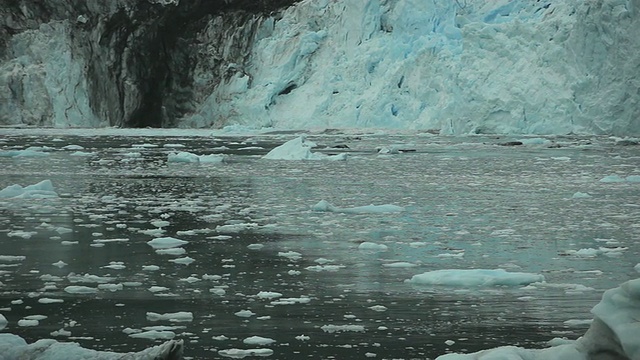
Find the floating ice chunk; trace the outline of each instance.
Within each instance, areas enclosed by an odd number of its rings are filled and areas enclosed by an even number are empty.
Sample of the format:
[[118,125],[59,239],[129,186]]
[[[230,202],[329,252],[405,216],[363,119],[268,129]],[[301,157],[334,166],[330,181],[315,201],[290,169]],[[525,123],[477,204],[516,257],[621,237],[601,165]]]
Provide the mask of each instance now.
[[379,312],[383,312],[387,310],[387,307],[386,307],[382,305],[375,305],[368,308],[371,309],[371,310]]
[[247,349],[238,349],[234,348],[232,349],[218,350],[218,354],[225,357],[235,358],[239,359],[244,358],[249,356],[253,356],[264,357],[271,356],[274,352],[273,350],[265,348]]
[[336,325],[330,324],[332,325],[324,325],[320,328],[325,332],[329,333],[344,332],[365,332],[365,327],[362,325]]
[[590,194],[581,192],[576,192],[572,195],[572,199],[589,198],[593,197]]
[[62,268],[68,265],[68,264],[61,260],[57,262],[52,264],[54,266],[59,267],[57,268]]
[[186,278],[182,278],[178,280],[180,281],[189,283],[193,283],[201,281],[202,280],[198,278],[193,276],[190,276]]
[[289,252],[278,252],[278,256],[285,257],[291,260],[295,260],[294,261],[298,260],[302,258],[302,254],[297,252],[291,251],[287,251]]
[[165,220],[154,220],[150,221],[150,224],[158,228],[162,228],[170,225],[170,222]]
[[31,327],[38,326],[39,324],[39,320],[33,319],[22,319],[18,321],[17,325],[23,327]]
[[213,288],[209,289],[209,293],[210,292],[215,295],[222,296],[223,296],[227,293],[226,292],[223,288],[215,287],[217,288]]
[[626,180],[618,175],[610,175],[608,176],[603,177],[605,178],[600,179],[600,182],[607,183],[618,183],[623,182]]
[[639,273],[640,273],[640,263],[639,263],[634,266],[634,270]]
[[283,294],[277,292],[261,291],[255,296],[261,299],[273,299],[278,298],[283,296]]
[[407,262],[395,262],[391,263],[386,263],[381,265],[385,267],[396,268],[405,268],[416,267],[417,265],[413,263]]
[[90,287],[84,286],[68,286],[64,288],[64,291],[71,294],[93,294],[98,292],[98,290],[99,289]]
[[7,187],[0,191],[0,198],[15,198],[26,199],[49,198],[57,198],[58,194],[56,193],[51,180],[44,180],[36,184],[23,187],[17,184],[11,185]]
[[239,317],[243,317],[247,318],[256,315],[255,313],[250,310],[242,310],[235,313],[233,314]]
[[143,271],[156,271],[160,269],[160,267],[156,265],[143,265],[142,268]]
[[112,261],[109,265],[104,266],[101,268],[106,268],[116,270],[121,270],[126,268],[126,267],[123,262]]
[[103,277],[99,276],[90,274],[79,275],[73,274],[75,273],[70,273],[66,278],[72,283],[79,283],[77,282],[86,283],[109,283],[116,279],[112,277],[105,276]]
[[251,345],[258,345],[262,346],[271,344],[276,342],[276,340],[269,338],[257,336],[254,336],[246,338],[243,341],[244,344]]
[[311,298],[304,296],[302,296],[298,298],[281,298],[270,303],[272,305],[286,305],[301,304],[305,304],[311,302]]
[[156,249],[164,249],[178,247],[186,244],[189,242],[183,240],[171,237],[160,237],[147,242],[147,244]]
[[248,249],[253,250],[259,250],[265,247],[264,246],[263,244],[251,244],[247,246]]
[[603,247],[599,247],[598,249],[590,248],[584,248],[577,250],[568,250],[562,253],[565,255],[569,255],[579,257],[595,257],[599,255],[603,255],[611,257],[616,257],[622,255],[622,253],[629,249],[626,247],[617,247],[613,248]]
[[141,338],[153,340],[161,339],[164,340],[169,340],[173,339],[176,335],[173,331],[166,331],[150,330],[147,331],[136,333],[129,334],[128,336],[134,338]]
[[331,272],[335,272],[341,269],[346,267],[347,266],[339,265],[317,265],[313,266],[309,266],[304,269],[306,269],[310,271],[319,272],[324,272],[322,271]]
[[67,337],[71,336],[72,333],[70,331],[64,330],[62,327],[61,329],[54,331],[49,334],[52,336],[60,336]]
[[159,286],[151,286],[148,290],[153,293],[166,291],[171,290],[167,287]]
[[216,335],[218,336],[214,336],[213,335],[212,340],[220,341],[224,341],[230,339],[224,335]]
[[56,232],[61,235],[63,234],[72,233],[73,231],[72,229],[60,226],[55,229],[55,233]]
[[630,175],[625,178],[626,181],[629,182],[640,183],[640,175]]
[[236,224],[219,225],[215,229],[218,233],[225,234],[233,234],[254,229],[258,227],[258,223],[240,223]]
[[156,253],[162,255],[170,255],[177,256],[182,255],[186,253],[186,250],[182,248],[178,247],[174,248],[162,249],[159,249],[155,250]]
[[372,242],[362,242],[358,247],[359,250],[368,251],[383,252],[388,250],[388,247],[385,245]]
[[183,346],[183,341],[170,341],[158,346],[155,346],[136,353],[117,353],[109,351],[99,351],[81,348],[79,344],[70,342],[60,342],[50,339],[40,340],[34,343],[29,344],[22,338],[16,335],[10,334],[0,334],[0,353],[4,359],[48,359],[52,360],[57,359],[73,360],[86,359],[98,359],[105,360],[114,359],[177,359],[182,358]]
[[65,301],[62,299],[44,298],[40,298],[39,300],[38,298],[38,303],[45,304],[49,304],[62,303]]
[[[8,322],[5,316],[1,314],[0,315],[0,330],[4,329],[8,323]],[[0,344],[0,349],[1,347],[1,342]]]
[[17,231],[12,231],[7,234],[7,236],[12,237],[19,237],[24,239],[28,239],[37,234],[37,232],[32,232],[20,230],[15,230]]
[[298,335],[300,336],[296,336],[295,339],[301,341],[305,341],[310,340],[310,337],[305,335]]
[[169,260],[169,261],[177,264],[188,265],[196,261],[192,258],[187,256],[188,257],[185,257],[174,259]]
[[263,156],[263,159],[278,160],[347,160],[347,154],[340,154],[331,156],[320,153],[315,153],[310,150],[318,145],[306,139],[306,136],[303,135],[287,142],[271,150],[270,152]]
[[163,314],[151,312],[146,313],[147,320],[152,321],[159,321],[182,322],[189,322],[193,321],[193,314],[190,312],[185,312],[165,313]]
[[199,155],[188,152],[179,152],[175,153],[169,153],[167,161],[173,163],[200,163],[217,164],[225,162],[225,156],[221,154]]
[[11,255],[0,255],[0,262],[18,262],[22,261],[26,259],[26,256],[19,255],[15,256]]
[[392,213],[396,213],[405,211],[404,207],[389,204],[381,205],[372,205],[355,207],[347,208],[343,208],[337,207],[324,200],[323,199],[312,207],[312,211],[325,212],[333,212],[353,214],[371,214]]
[[72,144],[70,144],[63,147],[62,148],[62,149],[67,150],[83,150],[84,148],[83,146]]
[[500,286],[498,285],[511,286],[525,285],[544,281],[544,276],[539,274],[514,272],[508,272],[502,269],[474,269],[470,270],[466,269],[448,269],[446,270],[439,270],[427,272],[414,276],[405,282],[420,285],[439,285],[450,286],[473,287]]

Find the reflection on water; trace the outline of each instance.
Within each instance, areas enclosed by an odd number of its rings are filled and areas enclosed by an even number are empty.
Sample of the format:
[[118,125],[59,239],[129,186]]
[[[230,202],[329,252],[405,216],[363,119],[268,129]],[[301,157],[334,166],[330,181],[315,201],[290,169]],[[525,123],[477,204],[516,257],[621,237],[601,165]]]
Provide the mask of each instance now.
[[[35,341],[63,328],[71,333],[69,338],[90,348],[129,351],[145,348],[155,341],[128,337],[129,330],[164,324],[186,342],[186,356],[213,359],[221,349],[252,347],[241,340],[254,335],[272,338],[278,342],[269,346],[277,359],[322,358],[433,358],[448,351],[472,351],[505,344],[540,347],[553,337],[577,338],[587,326],[569,327],[563,321],[589,318],[588,311],[599,299],[602,291],[632,278],[638,255],[640,185],[636,183],[599,183],[608,174],[637,175],[639,149],[614,145],[606,140],[564,139],[563,148],[533,146],[514,148],[495,146],[496,139],[399,138],[375,136],[356,139],[337,136],[313,139],[323,145],[348,144],[351,156],[347,162],[265,161],[258,157],[285,140],[272,137],[245,139],[98,137],[41,137],[4,137],[3,150],[45,145],[49,156],[36,158],[0,157],[0,188],[16,183],[26,185],[50,178],[61,198],[44,200],[0,200],[0,255],[23,255],[24,261],[0,261],[0,311],[10,322],[5,330]],[[411,286],[403,281],[416,274],[445,268],[495,268],[544,274],[548,284],[531,288],[461,289]],[[310,208],[321,199],[342,207],[392,203],[408,210],[398,214],[353,214],[313,212]],[[166,163],[167,153],[177,150],[200,154],[225,153],[227,162],[218,165]],[[123,288],[103,288],[87,296],[63,291],[69,285],[99,286],[95,283],[76,282],[72,274],[105,276]],[[164,235],[189,241],[183,255],[160,255],[145,242]],[[146,312],[166,313],[192,311],[193,322],[151,322]],[[379,156],[374,149],[397,142],[411,143],[416,152]],[[308,302],[281,305],[256,295],[261,291],[280,292],[283,298],[309,298]],[[571,250],[602,247],[621,251],[589,257],[574,256]],[[365,330],[330,333],[321,328],[326,325],[362,325]],[[19,319],[36,314],[47,315],[36,327],[17,326]],[[363,241],[387,245],[387,252],[358,251]],[[62,148],[70,144],[81,145],[88,154],[80,156]],[[186,255],[196,261],[187,265],[169,261]],[[571,199],[577,191],[590,193],[591,198]],[[240,309],[254,312],[250,318],[235,315]],[[63,303],[41,303],[43,298],[63,299]],[[164,287],[164,291],[152,292],[151,287]],[[387,266],[401,261],[405,266]]]

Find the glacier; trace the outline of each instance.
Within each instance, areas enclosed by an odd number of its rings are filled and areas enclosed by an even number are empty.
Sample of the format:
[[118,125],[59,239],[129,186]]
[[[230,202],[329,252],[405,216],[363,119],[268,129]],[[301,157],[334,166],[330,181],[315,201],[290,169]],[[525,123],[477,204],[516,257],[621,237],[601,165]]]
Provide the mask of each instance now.
[[442,134],[605,134],[621,136],[640,135],[640,30],[640,0],[455,0],[346,0],[262,1],[257,3],[235,0],[205,2],[157,1],[92,3],[74,8],[69,1],[39,6],[1,0],[3,29],[0,33],[0,124],[63,127],[147,127],[220,128],[231,125],[287,129],[372,128],[430,132]]

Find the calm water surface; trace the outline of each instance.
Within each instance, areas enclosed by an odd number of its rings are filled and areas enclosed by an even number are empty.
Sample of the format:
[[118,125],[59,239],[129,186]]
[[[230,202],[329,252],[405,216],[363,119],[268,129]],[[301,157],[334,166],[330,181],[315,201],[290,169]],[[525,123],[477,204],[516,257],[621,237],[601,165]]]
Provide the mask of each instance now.
[[[275,359],[350,359],[375,357],[381,359],[432,359],[449,351],[464,352],[509,344],[540,348],[553,337],[578,338],[589,325],[572,325],[564,321],[590,319],[589,309],[599,301],[602,291],[637,276],[632,267],[640,261],[640,182],[605,183],[598,181],[607,175],[640,175],[640,147],[622,146],[607,138],[554,138],[551,144],[508,147],[495,145],[513,139],[372,135],[327,135],[311,137],[325,153],[349,152],[348,161],[272,161],[259,158],[272,148],[295,136],[286,134],[252,137],[179,137],[7,135],[0,139],[2,151],[45,146],[46,157],[0,157],[0,189],[13,184],[29,185],[50,178],[61,198],[36,200],[0,199],[0,255],[26,256],[22,261],[0,261],[0,311],[10,322],[3,332],[15,333],[31,341],[42,338],[71,339],[88,348],[118,351],[140,350],[164,340],[137,339],[128,335],[150,326],[165,325],[186,343],[185,356],[196,359],[220,358],[219,349],[267,347],[273,350]],[[415,286],[403,281],[430,270],[493,268],[544,274],[547,283],[533,287],[458,288]],[[407,211],[391,214],[350,214],[317,212],[310,209],[322,199],[340,207],[391,204],[405,207]],[[167,156],[172,151],[227,155],[225,164],[167,163]],[[146,242],[162,235],[188,240],[185,255],[158,255]],[[73,275],[97,275],[123,288],[97,290],[95,294],[70,294],[63,290],[69,285],[99,286]],[[146,312],[167,313],[182,311],[193,312],[192,322],[148,321]],[[276,292],[300,302],[282,305],[256,295],[262,291]],[[253,335],[275,339],[271,346],[245,345],[242,340]],[[413,151],[380,156],[375,149],[395,144]],[[375,252],[357,249],[362,241],[387,245],[387,251]],[[18,321],[30,315],[48,316],[33,327],[18,326]],[[350,331],[328,332],[327,325],[358,325]],[[600,249],[596,256],[577,256],[575,250]],[[186,265],[169,261],[186,255],[196,261]],[[42,304],[41,298],[63,299],[62,303]],[[66,145],[80,145],[87,154],[78,154]],[[250,318],[234,315],[243,309],[255,313]],[[571,198],[575,192],[590,193],[590,198]],[[72,333],[68,337],[50,333],[62,329]],[[410,263],[411,267],[384,266],[399,262]],[[152,286],[167,287],[166,291],[150,292]],[[157,265],[157,271],[142,270],[147,265]]]

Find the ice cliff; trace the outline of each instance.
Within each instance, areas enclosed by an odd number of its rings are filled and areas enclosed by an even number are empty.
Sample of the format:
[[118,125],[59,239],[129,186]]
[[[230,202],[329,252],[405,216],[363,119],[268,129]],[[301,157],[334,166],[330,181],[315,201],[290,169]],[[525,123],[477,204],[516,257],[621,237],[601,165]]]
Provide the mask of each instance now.
[[24,0],[0,0],[0,124],[30,124],[44,126],[220,127],[231,124],[285,128],[385,128],[425,130],[447,134],[480,133],[593,134],[640,135],[640,4],[640,0],[309,0],[263,0],[259,2],[245,0],[193,1],[167,0],[127,1],[45,1],[40,5]]

